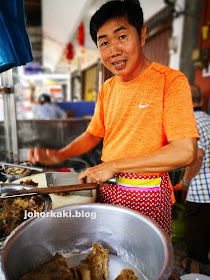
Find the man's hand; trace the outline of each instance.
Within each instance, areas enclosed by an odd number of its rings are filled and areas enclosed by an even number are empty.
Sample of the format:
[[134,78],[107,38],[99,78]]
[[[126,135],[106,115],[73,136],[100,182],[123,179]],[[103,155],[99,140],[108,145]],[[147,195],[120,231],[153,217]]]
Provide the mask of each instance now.
[[179,187],[181,191],[186,191],[187,192],[189,187],[190,186],[184,183],[183,183],[182,179],[179,183]]
[[63,160],[60,152],[56,150],[52,150],[43,148],[36,148],[34,149],[30,149],[28,153],[28,160],[34,164],[38,162],[42,164],[49,165],[54,165],[60,163],[64,161],[64,158]]
[[106,162],[108,163],[103,163],[95,166],[93,167],[88,168],[79,175],[78,178],[80,182],[80,183],[84,183],[84,179],[86,178],[86,182],[89,183],[100,183],[105,182],[111,178],[114,177],[115,173],[112,166],[111,162]]

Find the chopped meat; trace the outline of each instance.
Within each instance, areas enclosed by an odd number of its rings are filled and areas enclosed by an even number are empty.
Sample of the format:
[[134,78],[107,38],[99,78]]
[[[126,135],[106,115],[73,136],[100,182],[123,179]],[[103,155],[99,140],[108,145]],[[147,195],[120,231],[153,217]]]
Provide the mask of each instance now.
[[80,271],[82,279],[83,280],[91,280],[92,278],[91,279],[91,274],[90,270],[81,268]]
[[24,181],[20,181],[20,185],[21,184],[29,185],[38,186],[38,183],[34,182],[31,178],[29,179],[28,179]]
[[75,268],[75,266],[71,268],[70,269],[70,270],[73,275],[73,279],[76,280],[81,280],[82,279],[80,273],[80,271],[77,265]]
[[[68,267],[66,259],[58,253],[47,262],[39,266],[31,272],[21,278],[20,280],[69,280],[67,279],[74,280],[108,280],[109,269],[108,266],[109,258],[108,254],[108,250],[104,249],[102,246],[97,243],[93,243],[93,247],[86,258],[86,259],[82,260],[79,265],[69,268]],[[136,275],[132,269],[124,269],[121,273],[115,280],[139,280]]]
[[138,278],[133,270],[134,269],[123,269],[120,274],[115,280],[139,280],[139,278]]
[[70,192],[64,192],[66,193],[62,192],[57,192],[59,193],[54,193],[54,195],[63,196],[71,195],[70,194]]
[[44,209],[44,203],[41,199],[36,196],[30,196],[32,197],[19,198],[14,198],[16,199],[10,198],[4,199],[3,202],[0,202],[0,238],[2,238],[8,236],[12,231],[13,230],[24,221],[24,210],[25,210],[29,212],[42,212]]
[[55,253],[57,254],[53,257],[47,262],[43,264],[42,264],[36,268],[31,272],[20,278],[20,280],[74,280],[73,275],[69,269],[68,266],[66,259],[61,255],[57,253]]
[[86,265],[90,271],[92,280],[108,280],[109,269],[108,266],[109,258],[108,254],[108,250],[103,248],[102,246],[97,243],[93,243],[93,247],[92,249],[86,258],[86,259],[80,262],[80,266],[81,268],[85,268]]

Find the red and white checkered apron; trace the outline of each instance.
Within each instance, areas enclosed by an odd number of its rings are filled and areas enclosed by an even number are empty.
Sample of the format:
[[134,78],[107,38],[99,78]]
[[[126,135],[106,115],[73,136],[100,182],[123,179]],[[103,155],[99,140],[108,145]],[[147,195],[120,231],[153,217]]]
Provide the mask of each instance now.
[[[162,173],[159,175],[147,175],[132,173],[116,173],[117,185],[111,184],[106,184],[100,187],[98,197],[98,202],[103,203],[118,205],[120,205],[139,211],[139,212],[148,216],[158,223],[163,230],[170,236],[172,231],[172,223],[171,225],[172,218],[171,211],[172,207],[171,198],[171,192],[169,184],[168,173]],[[135,179],[136,183],[138,179],[142,179],[138,181],[144,182],[144,180],[154,181],[150,179],[155,179],[160,178],[160,183],[158,186],[148,187],[149,186],[143,187],[126,186],[118,182],[121,180],[130,181],[126,179]]]

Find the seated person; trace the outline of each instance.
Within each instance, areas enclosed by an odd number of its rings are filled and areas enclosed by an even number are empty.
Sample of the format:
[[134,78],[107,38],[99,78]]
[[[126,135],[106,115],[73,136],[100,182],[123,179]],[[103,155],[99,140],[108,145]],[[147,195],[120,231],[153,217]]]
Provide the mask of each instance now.
[[36,104],[34,101],[33,96],[31,93],[29,101],[32,105],[32,109],[33,113],[35,119],[63,119],[67,117],[66,112],[60,108],[60,107],[55,104],[51,103],[51,99],[50,95],[46,94],[47,93],[43,93],[38,97],[39,104]]

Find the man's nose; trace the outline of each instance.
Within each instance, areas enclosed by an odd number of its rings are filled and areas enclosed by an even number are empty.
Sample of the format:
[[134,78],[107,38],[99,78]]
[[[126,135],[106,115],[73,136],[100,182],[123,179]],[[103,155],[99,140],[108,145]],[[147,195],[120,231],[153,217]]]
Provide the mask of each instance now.
[[114,42],[111,46],[110,57],[115,57],[119,55],[121,55],[122,52],[120,47],[119,44],[115,43]]

